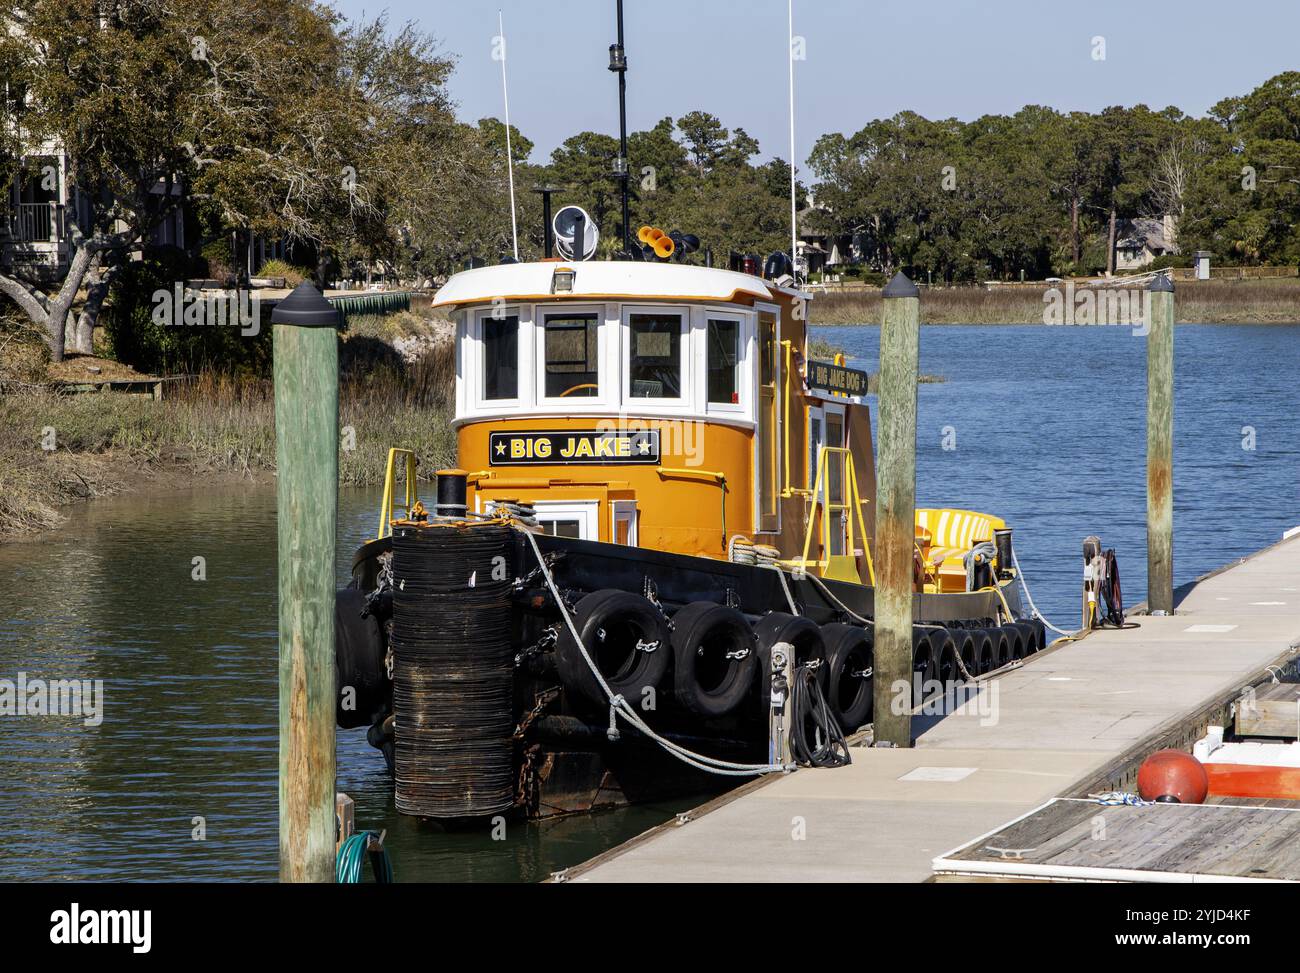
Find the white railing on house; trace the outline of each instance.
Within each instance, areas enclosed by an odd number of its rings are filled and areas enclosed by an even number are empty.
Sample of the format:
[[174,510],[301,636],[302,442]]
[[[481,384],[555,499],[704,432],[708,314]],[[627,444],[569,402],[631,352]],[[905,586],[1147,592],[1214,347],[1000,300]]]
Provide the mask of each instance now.
[[23,242],[42,242],[57,241],[59,237],[59,207],[49,201],[35,203],[19,203],[12,215],[10,230],[13,239]]

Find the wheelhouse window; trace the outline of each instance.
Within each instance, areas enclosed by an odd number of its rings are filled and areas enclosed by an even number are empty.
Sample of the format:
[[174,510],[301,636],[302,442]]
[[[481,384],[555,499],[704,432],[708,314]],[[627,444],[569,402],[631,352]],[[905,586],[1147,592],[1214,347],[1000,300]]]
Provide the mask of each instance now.
[[535,507],[538,523],[543,533],[555,536],[587,540],[598,540],[598,501],[537,501]]
[[741,324],[739,320],[710,318],[706,325],[707,365],[707,403],[733,405],[740,403],[740,374]]
[[[840,503],[844,502],[844,453],[832,453],[827,456],[827,473],[830,503]],[[827,408],[825,415],[825,427],[826,445],[837,449],[845,447],[844,422],[844,413]]]
[[547,518],[543,519],[539,518],[538,523],[543,533],[549,535],[577,539],[582,539],[582,522],[578,519]]
[[488,400],[512,400],[518,398],[519,370],[519,319],[517,313],[499,318],[488,316],[481,318],[483,353],[483,399]]
[[594,313],[547,314],[544,319],[544,394],[546,398],[579,398],[596,397],[599,393],[599,343],[598,339],[599,317]]
[[629,318],[629,396],[633,399],[680,399],[682,395],[682,342],[683,316],[679,313],[632,313]]

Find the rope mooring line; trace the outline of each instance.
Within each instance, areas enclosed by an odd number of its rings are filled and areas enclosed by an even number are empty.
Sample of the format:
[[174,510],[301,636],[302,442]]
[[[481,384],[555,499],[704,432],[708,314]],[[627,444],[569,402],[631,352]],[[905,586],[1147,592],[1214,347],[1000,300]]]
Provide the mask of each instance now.
[[1046,627],[1062,636],[1072,638],[1077,635],[1077,631],[1067,631],[1051,624],[1041,613],[1037,608],[1030,593],[1026,579],[1018,562],[1018,558],[1013,547],[1012,554],[1012,559],[1018,578],[1025,593],[1028,604],[1035,617],[1042,621]]
[[650,728],[623,696],[614,693],[589,654],[555,582],[532,532],[517,524],[515,528],[527,538],[540,570],[581,655],[609,701],[612,727],[616,716],[621,717],[633,727],[680,760],[703,771],[726,776],[755,776],[767,773],[782,772],[787,768],[780,764],[743,764],[711,757],[693,752],[661,736]]

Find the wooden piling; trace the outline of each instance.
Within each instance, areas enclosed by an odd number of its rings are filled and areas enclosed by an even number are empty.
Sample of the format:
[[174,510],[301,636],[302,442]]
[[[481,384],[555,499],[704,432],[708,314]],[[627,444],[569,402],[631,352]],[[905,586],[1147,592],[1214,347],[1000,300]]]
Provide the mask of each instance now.
[[1173,613],[1173,417],[1174,407],[1173,392],[1174,370],[1173,350],[1174,328],[1174,285],[1169,277],[1162,275],[1156,277],[1149,286],[1149,330],[1147,336],[1147,495],[1148,608],[1154,614]]
[[276,307],[272,315],[277,467],[279,642],[279,796],[280,878],[284,882],[333,882],[335,873],[335,665],[334,642],[335,545],[338,467],[338,419],[337,312],[310,283],[304,283]]
[[900,747],[911,747],[913,574],[917,391],[919,343],[919,290],[901,271],[883,290],[883,317],[880,340],[879,435],[875,552],[874,733],[876,744],[887,743]]

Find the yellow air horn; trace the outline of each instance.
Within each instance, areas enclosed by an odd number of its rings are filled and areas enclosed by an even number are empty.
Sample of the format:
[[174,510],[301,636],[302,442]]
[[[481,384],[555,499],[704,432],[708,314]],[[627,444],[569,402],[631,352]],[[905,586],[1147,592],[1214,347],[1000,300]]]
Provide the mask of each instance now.
[[655,241],[664,235],[662,230],[648,225],[642,225],[638,231],[638,239],[641,243],[653,245]]
[[674,240],[669,236],[661,233],[659,237],[654,240],[652,244],[656,256],[666,259],[671,256],[676,248]]

